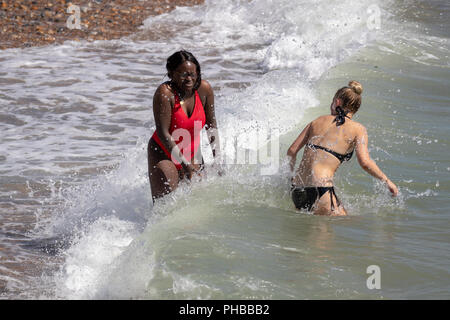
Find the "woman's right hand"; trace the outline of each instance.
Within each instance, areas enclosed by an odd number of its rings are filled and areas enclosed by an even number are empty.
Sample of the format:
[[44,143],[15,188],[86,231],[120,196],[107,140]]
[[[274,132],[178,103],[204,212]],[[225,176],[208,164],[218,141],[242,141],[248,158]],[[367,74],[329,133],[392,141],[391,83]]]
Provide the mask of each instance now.
[[398,189],[396,185],[391,181],[388,178],[385,182],[389,190],[392,194],[393,197],[396,197],[398,194]]
[[201,177],[200,170],[200,166],[198,165],[194,165],[190,163],[186,165],[183,165],[184,172],[184,176],[189,180],[191,180],[194,174],[196,174],[200,177]]
[[189,163],[189,164],[183,166],[185,178],[186,176],[188,180],[191,180],[193,175],[196,171],[193,165]]

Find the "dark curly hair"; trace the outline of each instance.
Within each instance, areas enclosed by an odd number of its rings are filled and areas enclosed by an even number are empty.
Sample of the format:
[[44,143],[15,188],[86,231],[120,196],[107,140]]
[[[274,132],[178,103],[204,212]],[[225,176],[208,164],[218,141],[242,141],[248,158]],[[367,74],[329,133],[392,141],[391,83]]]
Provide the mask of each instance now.
[[171,73],[175,71],[178,67],[181,64],[186,61],[190,61],[196,65],[197,73],[197,78],[195,83],[193,89],[196,90],[198,89],[201,83],[201,68],[199,63],[193,54],[189,52],[184,50],[181,50],[174,53],[167,59],[166,68],[167,69],[169,78],[171,78]]

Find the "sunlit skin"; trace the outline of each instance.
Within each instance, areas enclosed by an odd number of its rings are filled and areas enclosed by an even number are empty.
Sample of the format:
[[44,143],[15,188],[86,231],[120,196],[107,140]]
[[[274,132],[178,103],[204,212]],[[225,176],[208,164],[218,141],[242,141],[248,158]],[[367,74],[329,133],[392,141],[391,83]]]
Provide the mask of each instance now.
[[[291,170],[294,174],[292,181],[293,185],[303,187],[315,187],[319,186],[328,187],[333,186],[333,177],[341,162],[336,157],[323,150],[317,149],[305,148],[302,159],[298,168],[294,171],[297,153],[309,142],[318,145],[331,149],[338,153],[345,154],[352,151],[354,149],[360,166],[367,172],[374,177],[383,181],[391,192],[393,196],[397,196],[398,190],[394,183],[384,174],[370,157],[368,149],[368,137],[366,129],[363,125],[351,119],[354,115],[350,112],[346,114],[350,119],[346,119],[345,123],[340,126],[333,125],[333,121],[337,115],[336,106],[342,106],[342,101],[338,98],[334,98],[330,106],[330,115],[321,116],[307,125],[289,148],[287,154],[289,158]],[[331,210],[331,201],[329,193],[325,193],[314,205],[313,213],[317,215],[347,215],[347,212],[342,205],[336,207],[334,211]],[[335,197],[332,199],[336,202]]]
[[[172,110],[175,104],[175,90],[179,94],[181,102],[181,107],[188,117],[193,114],[195,102],[195,95],[194,86],[197,79],[197,68],[195,64],[189,61],[184,61],[172,72],[168,74],[171,81],[161,84],[157,89],[153,98],[153,110],[157,133],[167,150],[176,155],[176,160],[182,164],[182,168],[179,172],[173,162],[160,155],[150,148],[148,155],[150,184],[153,198],[158,198],[176,189],[180,180],[186,177],[190,180],[198,172],[201,165],[202,157],[199,149],[196,156],[189,162],[186,160],[169,132]],[[197,90],[205,112],[206,120],[205,126],[211,146],[214,157],[218,156],[220,151],[214,105],[214,96],[213,89],[207,81],[202,79],[200,86]]]

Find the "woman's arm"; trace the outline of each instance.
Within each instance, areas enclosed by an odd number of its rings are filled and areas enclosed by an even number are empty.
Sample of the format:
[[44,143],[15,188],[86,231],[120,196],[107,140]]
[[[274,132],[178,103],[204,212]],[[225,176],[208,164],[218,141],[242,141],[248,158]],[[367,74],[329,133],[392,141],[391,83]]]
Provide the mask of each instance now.
[[297,138],[289,148],[287,152],[287,156],[289,157],[291,171],[293,172],[295,168],[296,158],[297,154],[302,147],[308,142],[311,124],[310,122],[303,130]]
[[358,161],[362,169],[374,177],[381,180],[386,183],[389,189],[393,196],[397,196],[398,190],[396,186],[379,168],[376,164],[370,157],[368,149],[368,135],[365,127],[361,125],[356,137],[356,153]]
[[169,131],[171,121],[172,111],[172,107],[173,93],[164,85],[159,86],[154,95],[153,100],[153,110],[157,134],[159,138],[165,147],[172,155],[183,167],[188,173],[193,170],[193,166],[186,160],[181,151],[175,142]]
[[216,163],[220,164],[221,157],[221,153],[219,136],[215,112],[214,97],[214,93],[212,88],[210,84],[205,80],[203,80],[199,89],[199,93],[201,97],[204,102],[204,107],[206,118],[206,123],[205,127],[210,145],[211,147],[213,156]]

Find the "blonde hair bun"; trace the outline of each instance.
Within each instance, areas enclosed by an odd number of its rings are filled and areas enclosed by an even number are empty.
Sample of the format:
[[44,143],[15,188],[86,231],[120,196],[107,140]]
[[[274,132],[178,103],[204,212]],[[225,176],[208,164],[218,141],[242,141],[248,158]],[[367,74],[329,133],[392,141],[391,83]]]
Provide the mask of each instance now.
[[361,95],[363,91],[363,87],[362,86],[359,82],[353,80],[348,83],[348,85],[349,87],[353,89],[353,90],[356,94]]

